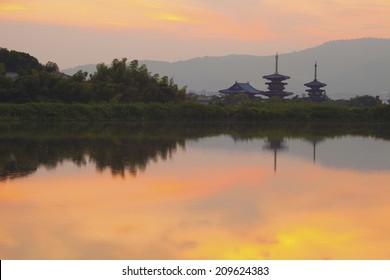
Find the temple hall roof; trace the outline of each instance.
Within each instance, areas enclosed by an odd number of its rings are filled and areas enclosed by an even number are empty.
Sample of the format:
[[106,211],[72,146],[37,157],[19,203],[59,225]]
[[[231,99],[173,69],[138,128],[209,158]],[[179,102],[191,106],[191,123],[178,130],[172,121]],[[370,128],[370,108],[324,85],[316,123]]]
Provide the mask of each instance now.
[[225,93],[230,94],[239,93],[258,94],[262,93],[262,91],[256,89],[249,84],[249,82],[245,83],[241,83],[235,82],[235,84],[230,87],[230,88],[218,91],[221,93]]

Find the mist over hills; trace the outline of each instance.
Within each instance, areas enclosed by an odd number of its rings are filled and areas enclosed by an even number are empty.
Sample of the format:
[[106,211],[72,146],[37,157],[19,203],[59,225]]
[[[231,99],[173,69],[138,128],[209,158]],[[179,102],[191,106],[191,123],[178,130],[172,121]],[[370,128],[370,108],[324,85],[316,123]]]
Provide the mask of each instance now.
[[[390,39],[381,39],[368,38],[364,39],[346,40],[328,42],[316,47],[289,53],[279,54],[279,73],[290,76],[286,90],[291,91],[298,95],[305,93],[304,83],[312,81],[314,77],[314,62],[318,62],[318,80],[327,84],[326,90],[329,97],[333,99],[342,98],[348,98],[358,95],[379,95],[384,100],[390,99]],[[274,55],[264,56],[242,55],[230,55],[218,57],[203,57],[170,63],[161,61],[139,60],[140,64],[146,64],[150,72],[172,77],[179,86],[187,86],[189,90],[204,91],[216,91],[230,87],[235,81],[242,82],[249,82],[256,88],[260,90],[266,90],[265,80],[262,76],[273,73],[275,69],[275,60]],[[96,65],[91,64],[63,70],[64,73],[71,75],[80,70],[92,73],[96,70]],[[128,56],[129,60],[135,59]]]

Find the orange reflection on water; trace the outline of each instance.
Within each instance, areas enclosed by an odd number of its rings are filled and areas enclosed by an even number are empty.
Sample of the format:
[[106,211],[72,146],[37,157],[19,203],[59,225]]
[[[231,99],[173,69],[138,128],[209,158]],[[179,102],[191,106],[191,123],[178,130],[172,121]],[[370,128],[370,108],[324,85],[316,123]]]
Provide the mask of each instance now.
[[328,168],[285,155],[278,158],[279,170],[274,174],[272,154],[256,153],[226,153],[222,151],[205,151],[188,148],[185,153],[178,154],[170,161],[154,163],[136,177],[112,177],[109,172],[96,173],[92,164],[80,169],[69,162],[51,172],[41,169],[30,177],[5,182],[0,185],[1,212],[0,217],[0,259],[390,259],[390,190],[388,186],[390,176],[389,172],[361,172]]

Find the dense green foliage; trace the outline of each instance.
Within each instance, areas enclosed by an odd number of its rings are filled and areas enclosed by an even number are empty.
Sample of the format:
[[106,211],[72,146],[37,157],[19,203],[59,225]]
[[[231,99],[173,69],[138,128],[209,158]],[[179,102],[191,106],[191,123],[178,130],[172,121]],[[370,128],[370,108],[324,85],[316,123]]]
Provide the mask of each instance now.
[[357,96],[349,100],[348,103],[350,106],[354,106],[358,107],[367,106],[371,107],[372,106],[377,106],[382,104],[382,102],[379,97],[380,96],[373,97],[375,96],[364,95],[362,96]]
[[112,120],[135,121],[160,121],[164,120],[173,121],[233,121],[274,122],[297,121],[301,122],[312,121],[355,122],[390,122],[390,105],[385,105],[370,107],[349,107],[332,104],[298,103],[271,103],[222,106],[182,102],[183,103],[140,103],[118,104],[74,104],[52,103],[6,104],[0,104],[0,121],[25,120],[80,120],[93,121]]
[[[158,74],[152,76],[144,64],[139,67],[137,59],[128,64],[125,58],[121,60],[115,59],[109,67],[103,63],[97,64],[97,71],[87,79],[88,73],[80,71],[72,76],[68,76],[60,72],[58,66],[52,62],[42,65],[33,57],[27,54],[0,49],[0,102],[9,103],[48,102],[79,103],[99,103],[103,102],[116,103],[143,102],[166,102],[181,101],[185,99],[185,88],[178,88],[174,81],[166,76],[160,78]],[[18,76],[10,77],[9,73],[17,73]]]
[[9,51],[4,48],[0,48],[0,64],[3,64],[4,69],[3,70],[7,69],[7,72],[14,72],[20,75],[24,75],[31,74],[33,70],[40,71],[44,69],[44,66],[40,64],[36,58],[26,53],[14,51]]

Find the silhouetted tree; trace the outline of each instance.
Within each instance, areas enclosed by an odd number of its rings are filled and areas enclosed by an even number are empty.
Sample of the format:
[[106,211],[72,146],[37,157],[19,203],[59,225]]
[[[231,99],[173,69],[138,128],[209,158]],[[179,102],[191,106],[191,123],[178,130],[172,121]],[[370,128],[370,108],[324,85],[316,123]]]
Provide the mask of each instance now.
[[382,104],[382,102],[378,96],[362,95],[364,96],[357,96],[353,98],[350,99],[348,103],[352,106],[359,106],[357,107],[366,106],[368,107],[375,106]]
[[[87,72],[80,71],[71,76],[60,73],[58,65],[50,61],[43,66],[39,63],[37,59],[27,54],[0,48],[0,102],[14,102],[18,103],[35,102],[63,102],[67,103],[106,102],[120,103],[139,102],[173,102],[185,100],[185,88],[180,89],[172,80],[165,76],[161,78],[157,75],[152,76],[145,65],[139,65],[138,61],[134,60],[128,63],[126,58],[113,60],[110,66],[101,63],[97,65],[97,71],[87,80]],[[7,72],[18,72],[18,76],[12,79],[7,76]]]
[[48,72],[59,72],[59,68],[57,64],[53,62],[50,61],[46,63],[44,67],[44,69]]

